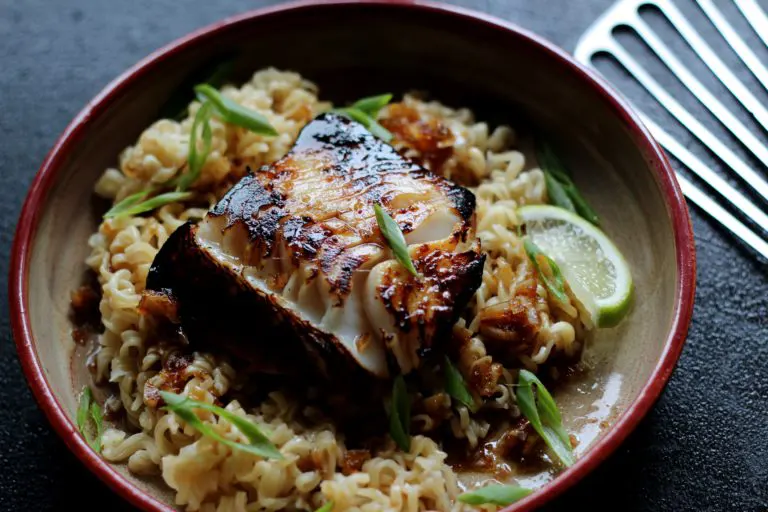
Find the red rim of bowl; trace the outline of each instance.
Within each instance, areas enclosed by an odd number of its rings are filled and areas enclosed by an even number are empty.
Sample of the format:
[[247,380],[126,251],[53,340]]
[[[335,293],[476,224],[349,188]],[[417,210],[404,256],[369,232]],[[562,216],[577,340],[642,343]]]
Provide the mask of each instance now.
[[665,198],[668,212],[673,222],[678,277],[672,325],[661,356],[650,378],[637,397],[608,432],[573,466],[536,492],[505,510],[509,512],[535,509],[572,486],[612,453],[642,419],[659,396],[676,364],[684,343],[692,314],[695,284],[695,253],[691,223],[684,197],[665,154],[624,100],[601,78],[576,62],[567,53],[540,37],[503,20],[482,13],[448,5],[400,0],[333,0],[328,2],[299,1],[236,15],[195,31],[152,53],[107,85],[69,124],[49,152],[34,179],[23,206],[14,239],[9,279],[10,312],[13,332],[21,365],[36,399],[56,431],[70,449],[88,468],[125,499],[142,510],[154,512],[171,512],[172,508],[135,486],[87,445],[51,390],[35,348],[27,304],[27,276],[31,246],[39,218],[40,207],[64,157],[78,141],[91,118],[105,111],[129,83],[162,64],[165,59],[183,49],[215,35],[223,29],[252,19],[304,8],[319,8],[349,4],[369,4],[435,12],[483,25],[490,30],[502,31],[536,46],[592,86],[632,132],[639,147],[650,160],[658,184]]

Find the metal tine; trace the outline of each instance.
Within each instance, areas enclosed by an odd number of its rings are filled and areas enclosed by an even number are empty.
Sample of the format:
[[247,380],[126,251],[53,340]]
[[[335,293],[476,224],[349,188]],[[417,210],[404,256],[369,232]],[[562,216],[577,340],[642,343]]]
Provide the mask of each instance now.
[[[668,0],[656,0],[657,6],[664,14],[694,51],[738,101],[754,116],[764,129],[768,130],[768,111],[762,104],[732,72],[702,38],[697,31],[673,3]],[[751,139],[749,144],[745,143],[748,147],[755,144],[762,148],[765,158],[758,155],[762,162],[768,166],[768,153],[763,146],[724,106],[686,69],[686,79],[683,83],[722,121],[719,116],[711,107],[715,106],[720,112],[725,111],[733,127],[729,126],[731,132],[735,127],[741,132],[746,132]],[[700,93],[712,106],[698,97]],[[741,135],[736,134],[740,139]]]
[[590,26],[585,34],[580,39],[574,51],[574,55],[578,61],[592,67],[591,59],[596,55],[602,52],[610,53],[610,48],[613,43],[612,29],[624,22],[625,14],[628,10],[637,9],[637,6],[642,4],[646,0],[619,0],[610,7]]
[[655,139],[668,151],[724,198],[763,229],[768,231],[768,215],[759,208],[743,194],[737,190],[715,172],[708,167],[702,161],[646,115],[642,111],[638,111],[644,123],[648,128]]
[[768,230],[768,215],[716,173],[710,169],[697,157],[646,115],[642,111],[638,111],[644,123],[649,129],[656,140],[670,153],[729,202],[764,230]]
[[740,221],[690,182],[679,174],[677,178],[686,197],[717,220],[725,227],[748,245],[764,258],[768,260],[768,244]]
[[[613,29],[620,25],[631,26],[631,21],[639,17],[638,10],[642,5],[657,5],[649,0],[620,0],[599,17],[583,36],[577,45],[575,55],[578,60],[594,69],[593,58],[597,55],[604,53],[611,55],[671,113],[724,162],[765,198],[766,184],[740,159],[694,118],[657,83],[624,49],[613,36]],[[673,137],[640,112],[640,116],[656,139],[685,166],[715,189],[726,200],[761,227],[768,232],[765,213],[726,181],[711,170]],[[686,197],[768,261],[768,242],[682,175],[677,174],[677,178]],[[748,18],[756,9],[763,18],[755,17],[753,25],[768,46],[768,19],[752,0],[735,0]],[[767,30],[760,31],[754,23]]]
[[[768,89],[768,70],[756,55],[739,35],[715,5],[712,0],[697,0],[699,6],[709,18],[715,27],[732,48],[736,54],[752,73],[760,82],[767,91]],[[720,78],[717,71],[710,66],[710,69]],[[745,108],[750,109],[745,103]]]
[[768,17],[755,0],[734,0],[737,6],[743,15],[766,46],[768,46]]
[[685,178],[678,174],[677,178],[683,192],[687,198],[706,212],[753,249],[764,258],[768,260],[768,244],[740,221],[723,208],[715,201]]
[[768,183],[713,134],[666,91],[646,70],[617,43],[614,39],[608,50],[618,61],[629,72],[675,117],[705,145],[768,202]]
[[[689,70],[659,38],[651,28],[637,15],[632,26],[664,63],[696,98],[768,168],[768,149],[753,135],[751,131],[736,118]],[[747,97],[737,97],[741,102],[746,101],[752,103],[748,109],[755,107],[754,113],[759,122],[768,130],[768,113],[726,67],[722,65],[723,69],[716,72],[726,73],[742,88]],[[678,11],[668,2],[662,1],[657,4],[680,32],[689,30],[695,32]],[[696,42],[696,46],[692,46],[695,52],[706,61],[699,51],[704,50],[713,53],[702,41],[697,41],[698,35],[694,37],[689,33],[687,39],[691,37],[689,44]],[[726,83],[725,74],[721,79],[726,86],[736,97],[737,91],[731,88],[731,84]],[[718,59],[714,55],[709,58]],[[715,64],[714,60],[709,64]]]

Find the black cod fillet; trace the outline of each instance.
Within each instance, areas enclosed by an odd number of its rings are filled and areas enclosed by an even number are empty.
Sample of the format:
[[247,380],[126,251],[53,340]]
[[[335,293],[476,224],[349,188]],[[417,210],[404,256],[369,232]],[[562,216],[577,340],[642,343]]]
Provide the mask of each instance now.
[[[363,126],[336,114],[323,114],[304,127],[291,151],[283,158],[242,178],[198,225],[187,223],[176,231],[162,247],[151,267],[143,304],[150,305],[159,298],[169,301],[174,314],[165,315],[179,322],[189,341],[222,346],[252,362],[257,371],[284,373],[316,373],[342,380],[350,370],[382,378],[418,367],[420,358],[449,339],[451,328],[481,282],[484,257],[475,234],[475,198],[471,192],[401,157],[393,148],[372,136]],[[379,202],[401,227],[419,277],[412,276],[395,258],[379,229],[372,205]]]

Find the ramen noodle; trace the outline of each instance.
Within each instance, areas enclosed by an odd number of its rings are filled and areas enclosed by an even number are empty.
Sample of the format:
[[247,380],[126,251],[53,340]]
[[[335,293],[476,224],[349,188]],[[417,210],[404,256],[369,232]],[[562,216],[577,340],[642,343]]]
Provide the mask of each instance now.
[[[493,361],[488,349],[496,332],[488,312],[498,305],[517,300],[531,308],[536,335],[515,354],[518,365],[535,371],[553,357],[578,355],[590,322],[574,301],[565,305],[551,300],[537,278],[518,236],[517,206],[547,202],[543,173],[526,162],[511,128],[502,126],[491,129],[466,109],[454,109],[410,95],[384,109],[379,120],[395,134],[393,144],[400,153],[460,184],[470,187],[477,197],[477,230],[486,259],[480,288],[453,330],[460,355],[458,366],[469,383],[480,374],[490,378],[482,392],[483,404],[475,414],[463,405],[452,410],[446,393],[422,397],[422,406],[414,408],[411,450],[403,453],[391,439],[369,450],[348,449],[344,436],[319,408],[284,390],[274,389],[255,404],[241,398],[246,382],[224,355],[169,344],[153,319],[139,313],[139,302],[153,258],[172,232],[188,220],[200,218],[247,171],[275,161],[288,151],[303,126],[332,105],[319,99],[317,87],[296,73],[268,69],[259,71],[242,87],[223,87],[223,95],[266,116],[279,135],[267,137],[212,119],[212,150],[194,186],[195,201],[165,205],[148,215],[106,218],[89,240],[88,266],[96,273],[101,290],[100,313],[104,327],[92,362],[96,383],[113,385],[116,394],[107,403],[107,410],[121,411],[125,419],[103,433],[103,456],[109,461],[125,463],[135,475],[159,475],[174,492],[176,505],[190,511],[313,510],[332,499],[336,510],[460,510],[465,506],[455,500],[462,487],[435,432],[442,423],[451,437],[474,448],[494,427],[483,410],[505,410],[511,421],[520,416],[511,387],[513,370]],[[96,184],[95,193],[114,202],[176,176],[185,165],[192,119],[200,105],[194,101],[185,120],[158,120],[120,155],[118,168],[107,169]],[[146,391],[169,386],[194,399],[220,405],[264,428],[284,459],[265,459],[217,443],[157,406]],[[243,434],[207,411],[197,411],[201,419],[223,437],[247,443]],[[437,128],[438,136],[427,145],[410,130],[414,125]]]

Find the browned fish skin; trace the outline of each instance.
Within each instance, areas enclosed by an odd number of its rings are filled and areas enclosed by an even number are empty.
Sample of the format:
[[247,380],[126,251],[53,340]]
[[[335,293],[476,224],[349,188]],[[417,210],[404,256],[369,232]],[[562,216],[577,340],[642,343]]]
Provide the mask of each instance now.
[[[245,283],[200,250],[195,240],[196,225],[187,223],[175,231],[164,244],[155,259],[148,275],[146,294],[164,294],[178,306],[176,311],[181,320],[185,336],[192,344],[223,348],[239,358],[247,359],[253,366],[254,372],[296,375],[308,369],[305,352],[294,336],[277,328],[262,298],[254,295]],[[280,341],[269,345],[255,342],[260,339]]]
[[[199,226],[187,224],[174,233],[157,256],[147,280],[148,292],[165,293],[178,303],[181,322],[190,341],[222,345],[238,354],[267,362],[272,371],[315,371],[329,377],[360,371],[360,354],[351,354],[349,338],[336,331],[349,323],[334,324],[332,312],[367,315],[353,344],[361,355],[383,343],[391,363],[395,360],[405,372],[419,365],[417,356],[449,336],[452,324],[480,284],[484,258],[474,235],[474,195],[464,189],[402,158],[392,147],[378,140],[360,125],[335,114],[323,114],[304,128],[291,151],[277,162],[246,176],[227,193]],[[421,276],[416,278],[395,262],[376,222],[373,207],[377,202],[387,209],[410,241],[412,259]],[[322,299],[331,298],[314,320],[290,306],[304,290],[316,288]],[[389,325],[383,329],[379,311],[387,311]],[[367,371],[384,378],[388,372],[365,367]],[[344,313],[344,308],[354,294],[356,303]],[[441,233],[437,239],[423,238],[432,232]]]
[[[322,272],[333,276],[332,287],[341,301],[348,291],[352,274],[364,262],[359,258],[341,255],[351,237],[359,238],[359,244],[372,242],[383,245],[373,211],[374,202],[389,207],[390,200],[398,191],[398,178],[405,175],[424,183],[426,187],[440,188],[466,222],[474,215],[475,199],[472,193],[404,159],[390,146],[376,139],[365,130],[338,115],[325,114],[306,126],[288,155],[271,166],[267,166],[241,180],[211,211],[211,217],[226,217],[226,229],[238,223],[246,227],[251,245],[251,255],[260,259],[271,256],[278,236],[291,248],[293,262],[303,259],[318,259]],[[396,217],[405,235],[421,220],[426,212],[417,206],[403,208]],[[298,186],[315,180],[332,183],[333,187],[310,190],[297,190]],[[309,209],[303,194],[322,192],[322,204],[313,203]],[[324,222],[339,217],[338,204],[352,207],[341,215],[342,224]],[[460,234],[461,241],[465,241],[470,222]]]

